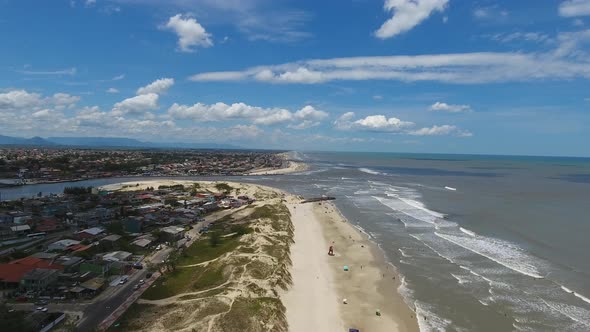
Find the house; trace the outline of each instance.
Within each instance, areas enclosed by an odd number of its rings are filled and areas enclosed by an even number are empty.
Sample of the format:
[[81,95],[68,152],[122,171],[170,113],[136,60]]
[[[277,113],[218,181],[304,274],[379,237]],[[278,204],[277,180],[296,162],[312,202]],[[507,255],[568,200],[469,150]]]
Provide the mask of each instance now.
[[120,262],[129,261],[132,256],[132,253],[124,251],[112,251],[114,252],[110,252],[103,255],[102,258],[104,261],[115,262]]
[[11,212],[10,214],[12,215],[14,224],[24,224],[32,218],[32,216],[30,213],[22,212]]
[[63,229],[63,225],[56,220],[57,219],[52,219],[48,218],[43,220],[36,224],[35,229],[36,232],[51,232]]
[[126,219],[125,219],[123,223],[124,230],[127,232],[132,233],[139,233],[142,231],[143,225],[143,219],[130,217]]
[[122,235],[112,234],[101,239],[100,242],[102,245],[107,247],[112,248],[118,247],[118,244],[122,238]]
[[78,241],[70,239],[64,239],[55,242],[48,245],[48,250],[51,251],[63,251],[68,249],[71,247],[80,243],[80,241]]
[[165,241],[171,241],[169,242],[177,241],[183,238],[184,236],[185,229],[183,227],[173,226],[168,226],[161,229],[162,233],[162,237],[163,237]]
[[86,261],[81,264],[79,268],[80,272],[91,272],[95,275],[105,276],[110,271],[112,264],[112,262],[100,260],[96,260],[92,261]]
[[105,279],[100,277],[95,277],[80,284],[81,289],[82,288],[91,294],[95,294],[99,292],[103,289],[104,289],[105,283]]
[[215,211],[220,209],[220,208],[216,202],[207,202],[209,203],[205,203],[202,207],[203,210],[208,213],[209,212]]
[[64,272],[71,273],[79,271],[79,268],[82,262],[84,262],[84,259],[80,257],[72,256],[63,256],[58,258],[55,262],[55,263],[60,265],[64,267]]
[[141,248],[145,248],[149,246],[154,240],[154,238],[150,235],[144,235],[135,239],[132,243],[132,244]]
[[20,282],[20,287],[29,290],[33,290],[37,291],[46,289],[50,286],[57,282],[59,274],[60,274],[59,270],[52,269],[48,269],[36,268],[31,271],[27,272],[22,278]]
[[12,233],[16,236],[23,236],[27,234],[31,233],[31,228],[30,226],[25,224],[26,225],[16,225],[11,227],[11,229]]
[[28,266],[24,265],[12,264],[0,264],[0,288],[14,288],[18,287],[23,276],[28,272],[32,270],[32,268]]
[[88,239],[92,239],[100,235],[106,231],[102,228],[98,227],[94,227],[92,228],[85,229],[81,231],[80,231],[75,234],[75,237],[80,240]]

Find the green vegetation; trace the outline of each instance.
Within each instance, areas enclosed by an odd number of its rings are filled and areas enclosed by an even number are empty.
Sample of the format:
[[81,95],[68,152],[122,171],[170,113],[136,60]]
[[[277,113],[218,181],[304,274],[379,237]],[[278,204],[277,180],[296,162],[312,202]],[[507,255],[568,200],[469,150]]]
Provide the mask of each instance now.
[[143,293],[142,297],[149,300],[156,300],[166,298],[186,292],[205,290],[222,284],[227,280],[223,273],[223,269],[214,265],[204,267],[195,267],[179,268],[158,278],[154,284]]
[[211,246],[210,242],[207,238],[203,238],[196,241],[184,251],[179,259],[178,266],[197,264],[217,258],[226,253],[232,251],[240,244],[238,237],[229,237],[225,238],[220,238],[220,243],[216,246]]
[[226,183],[219,183],[215,185],[215,188],[220,191],[227,193],[231,192],[233,189],[233,187],[232,187]]
[[171,186],[165,185],[161,185],[157,188],[159,189],[163,189],[180,190],[185,190],[184,186],[182,184],[179,184],[175,185],[169,185]]
[[243,298],[239,297],[234,302],[230,310],[223,318],[219,320],[221,331],[241,331],[245,332],[264,331],[287,332],[288,328],[285,315],[286,309],[279,299],[267,297],[251,298]]

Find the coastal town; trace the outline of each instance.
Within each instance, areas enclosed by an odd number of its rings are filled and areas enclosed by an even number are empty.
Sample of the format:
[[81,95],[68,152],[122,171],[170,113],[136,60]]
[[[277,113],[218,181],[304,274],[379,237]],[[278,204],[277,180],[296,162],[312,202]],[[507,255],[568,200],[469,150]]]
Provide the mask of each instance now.
[[[174,269],[181,257],[180,253],[202,235],[209,233],[209,224],[224,213],[252,204],[257,198],[244,195],[229,195],[233,188],[226,183],[211,183],[205,186],[198,183],[145,186],[130,183],[113,190],[100,188],[67,187],[62,194],[36,198],[2,202],[0,206],[0,276],[1,310],[0,321],[20,331],[46,331],[63,321],[81,331],[91,330],[105,322],[111,314],[109,308],[117,308],[134,293],[142,293],[160,274]],[[243,228],[235,226],[231,230],[242,233]],[[109,302],[108,308],[96,309]]]
[[194,176],[217,175],[244,175],[261,170],[268,170],[279,169],[285,166],[286,161],[284,157],[277,152],[179,149],[181,150],[160,150],[156,149],[144,150],[123,149],[115,150],[36,147],[0,147],[0,187],[44,183],[76,181],[99,178],[141,176]]

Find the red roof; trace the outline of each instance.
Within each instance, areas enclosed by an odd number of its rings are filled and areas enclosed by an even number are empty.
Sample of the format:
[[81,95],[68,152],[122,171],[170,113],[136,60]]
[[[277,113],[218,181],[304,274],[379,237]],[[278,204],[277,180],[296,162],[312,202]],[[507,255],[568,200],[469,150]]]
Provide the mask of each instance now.
[[9,264],[17,265],[26,266],[31,268],[31,270],[35,268],[52,269],[63,270],[64,266],[57,264],[52,264],[46,261],[35,257],[29,256],[24,258],[16,260],[11,261]]
[[87,245],[77,244],[69,247],[68,250],[70,250],[74,252],[79,252],[84,251],[90,248],[91,246],[92,245]]
[[34,267],[24,265],[14,264],[0,264],[0,281],[4,282],[13,283],[19,283],[23,276],[28,272],[34,269]]

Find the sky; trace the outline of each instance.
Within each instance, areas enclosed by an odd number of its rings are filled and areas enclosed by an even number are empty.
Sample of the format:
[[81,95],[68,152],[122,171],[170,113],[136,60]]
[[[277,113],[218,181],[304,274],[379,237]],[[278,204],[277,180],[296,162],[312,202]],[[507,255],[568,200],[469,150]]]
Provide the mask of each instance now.
[[0,135],[24,137],[50,136],[126,137],[155,142],[225,143],[247,148],[315,150],[590,156],[590,0],[476,0],[328,0],[324,1],[294,0],[0,0]]

